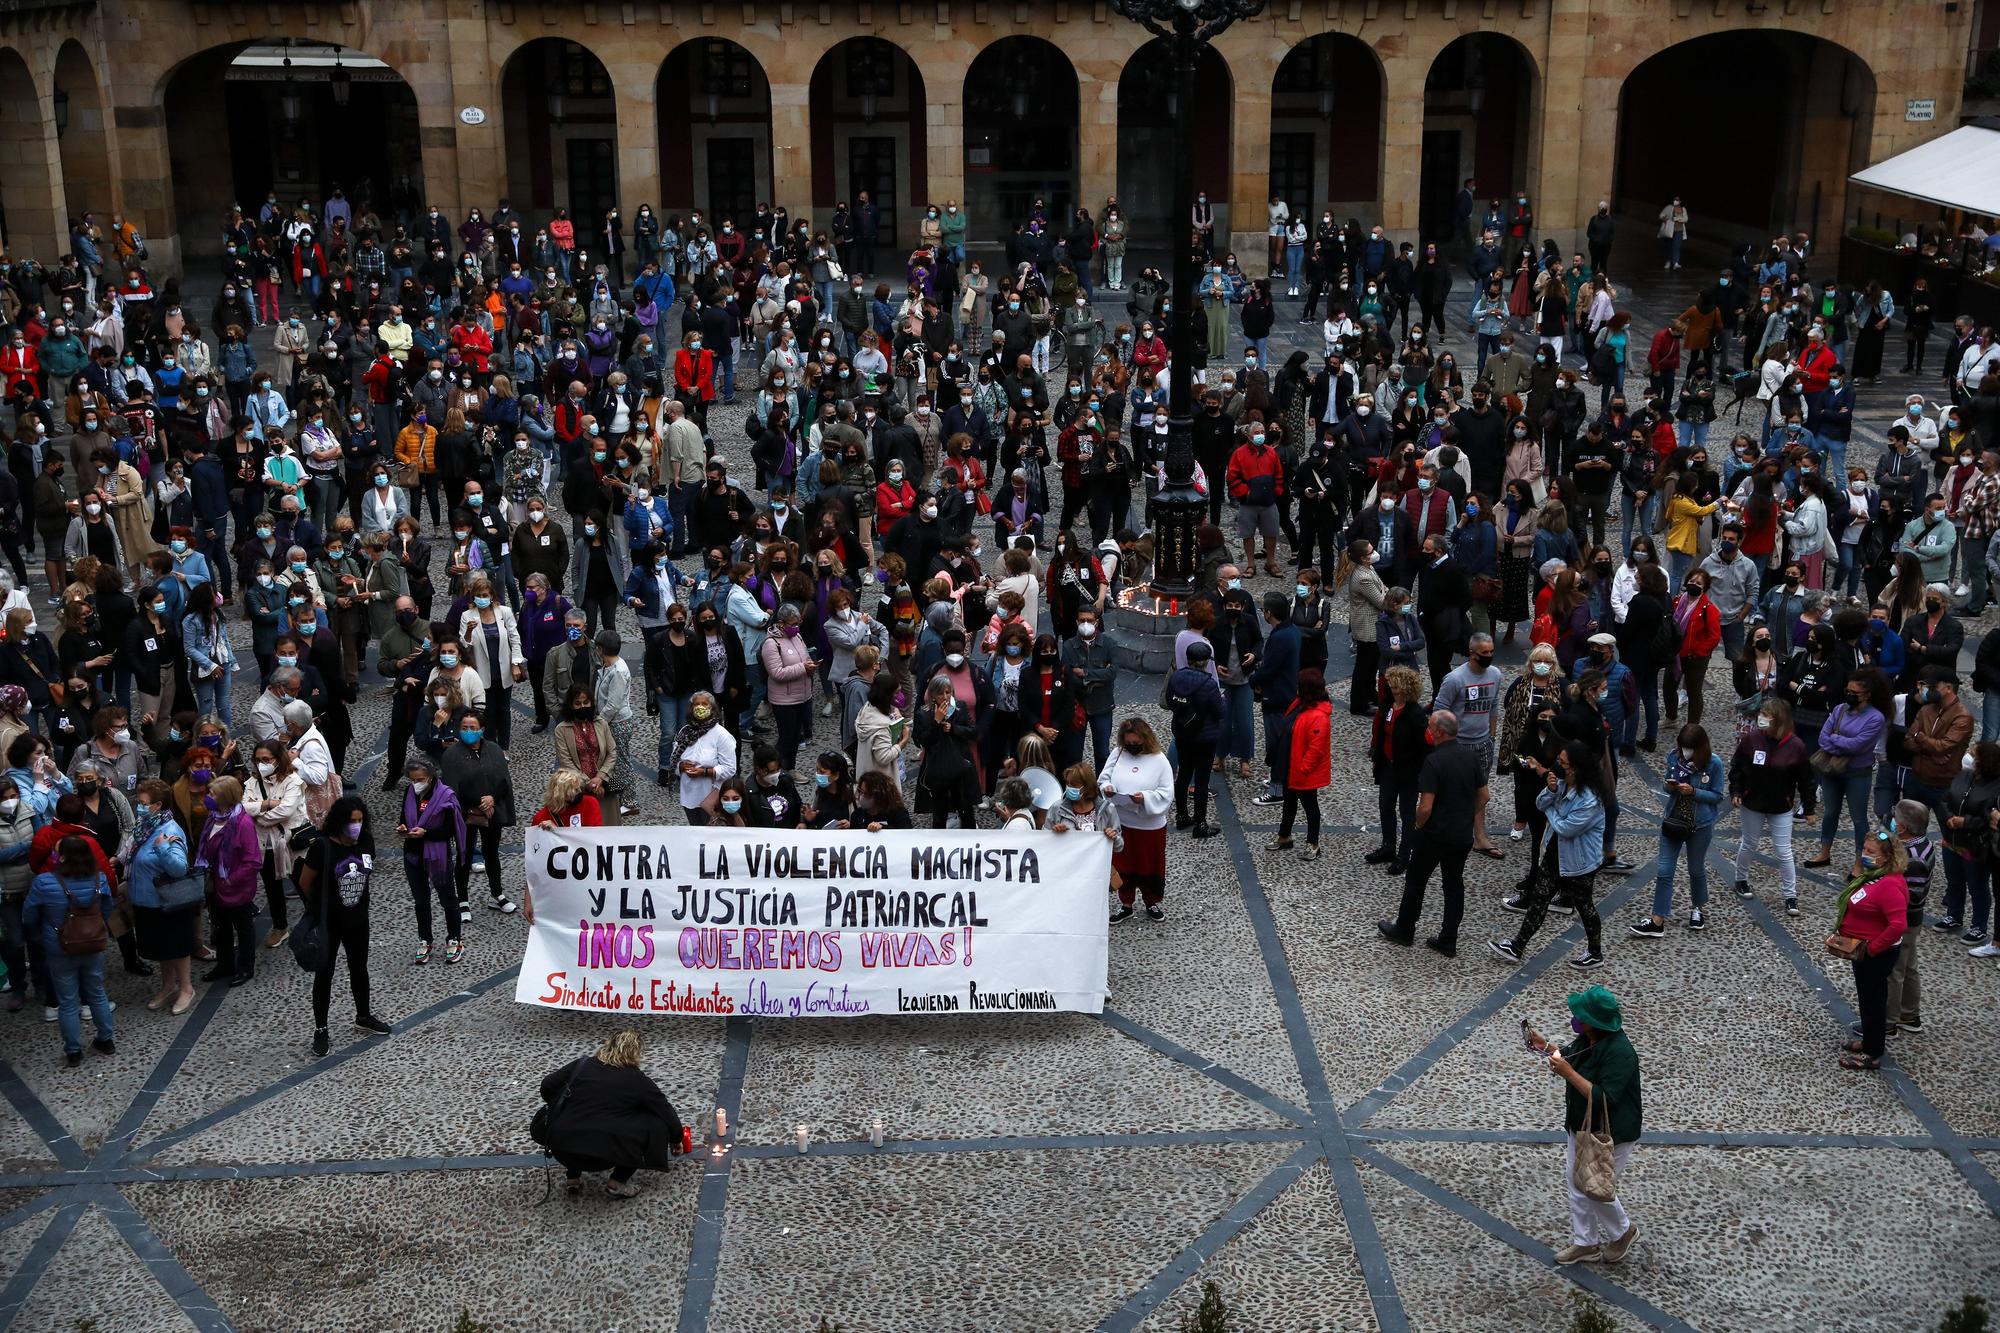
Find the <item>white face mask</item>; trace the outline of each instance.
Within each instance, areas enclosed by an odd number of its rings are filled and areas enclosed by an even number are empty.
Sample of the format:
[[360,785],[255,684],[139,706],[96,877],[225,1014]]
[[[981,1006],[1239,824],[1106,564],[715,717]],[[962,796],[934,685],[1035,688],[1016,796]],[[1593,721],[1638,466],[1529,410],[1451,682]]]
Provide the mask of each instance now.
[[275,775],[276,768],[275,762],[270,761],[259,761],[256,766],[260,776],[267,779]]

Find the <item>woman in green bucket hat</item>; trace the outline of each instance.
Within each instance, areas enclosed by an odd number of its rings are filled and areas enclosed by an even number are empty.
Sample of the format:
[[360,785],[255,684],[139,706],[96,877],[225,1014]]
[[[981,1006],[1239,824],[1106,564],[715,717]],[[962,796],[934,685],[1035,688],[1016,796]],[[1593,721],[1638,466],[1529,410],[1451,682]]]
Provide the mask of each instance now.
[[1565,1128],[1568,1134],[1564,1176],[1572,1225],[1572,1243],[1554,1256],[1557,1263],[1620,1262],[1635,1240],[1638,1229],[1615,1197],[1606,1202],[1592,1199],[1575,1182],[1577,1136],[1584,1126],[1587,1104],[1593,1124],[1609,1130],[1614,1144],[1613,1161],[1619,1175],[1641,1133],[1641,1082],[1637,1055],[1623,1029],[1622,1012],[1615,996],[1601,985],[1567,996],[1576,1040],[1560,1050],[1530,1027],[1525,1033],[1531,1048],[1546,1055],[1551,1072],[1565,1081]]

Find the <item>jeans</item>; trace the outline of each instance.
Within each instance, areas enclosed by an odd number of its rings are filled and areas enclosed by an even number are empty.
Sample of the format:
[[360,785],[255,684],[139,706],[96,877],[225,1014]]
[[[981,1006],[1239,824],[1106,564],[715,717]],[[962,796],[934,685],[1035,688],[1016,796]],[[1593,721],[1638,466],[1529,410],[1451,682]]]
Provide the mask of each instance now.
[[1608,405],[1612,397],[1622,395],[1624,391],[1625,365],[1621,362],[1615,365],[1612,379],[1600,387],[1600,397],[1599,411],[1602,416],[1608,409]]
[[1861,1044],[1865,1055],[1879,1060],[1885,1049],[1887,1014],[1886,1009],[1889,978],[1895,966],[1901,948],[1898,944],[1879,954],[1864,955],[1853,962],[1857,1006],[1862,1028]]
[[1750,862],[1757,847],[1767,833],[1771,840],[1773,854],[1778,863],[1779,880],[1782,896],[1788,900],[1796,898],[1796,870],[1792,850],[1793,813],[1789,810],[1774,814],[1765,814],[1745,807],[1738,810],[1742,833],[1734,863],[1736,880],[1748,882]]
[[1490,356],[1498,354],[1499,348],[1499,336],[1495,334],[1478,333],[1476,337],[1477,351],[1477,373],[1482,376],[1485,365]]
[[511,721],[513,713],[511,706],[511,688],[488,688],[485,705],[485,726],[487,733],[503,751],[511,746]]
[[1842,541],[1838,546],[1838,568],[1834,583],[1835,589],[1842,591],[1849,597],[1857,597],[1860,588],[1863,571],[1857,555],[1858,543]]
[[235,672],[233,667],[228,667],[221,678],[206,677],[192,681],[198,712],[205,716],[213,715],[227,726],[233,726],[231,707],[231,686]]
[[[1696,559],[1696,554],[1669,550],[1667,555],[1668,563],[1668,580],[1670,591],[1682,588],[1688,574],[1694,566]],[[1629,529],[1628,529],[1627,554],[1630,550]]]
[[1211,768],[1216,749],[1214,741],[1189,740],[1178,744],[1178,766],[1175,773],[1175,805],[1177,822],[1188,817],[1188,795],[1192,787],[1194,807],[1193,820],[1205,823],[1208,811]]
[[476,855],[483,860],[490,895],[495,901],[506,897],[500,874],[499,846],[503,828],[491,822],[483,826],[468,825],[466,832],[466,855],[462,855],[455,869],[454,880],[457,895],[462,906],[469,902],[472,857]]
[[1873,765],[1839,774],[1820,774],[1818,779],[1823,807],[1820,824],[1819,843],[1822,848],[1831,848],[1837,831],[1841,806],[1844,802],[1847,808],[1856,855],[1859,856],[1868,833],[1868,798],[1873,779]]
[[691,705],[692,693],[670,694],[662,692],[658,695],[659,717],[657,773],[671,773],[670,758],[675,736],[688,719],[688,710]]
[[1304,245],[1295,245],[1287,244],[1285,251],[1285,258],[1288,292],[1295,292],[1301,287],[1305,249]]
[[257,945],[254,933],[255,899],[236,906],[225,906],[211,897],[209,901],[210,921],[210,944],[217,956],[214,971],[233,977],[249,977],[254,975]]
[[1414,823],[1417,793],[1414,786],[1400,789],[1392,782],[1378,785],[1378,816],[1383,829],[1382,847],[1392,853],[1392,864],[1407,865],[1411,862],[1417,838]]
[[[1086,714],[1086,718],[1091,735],[1094,764],[1095,769],[1100,775],[1106,771],[1106,764],[1110,750],[1112,727],[1114,715],[1109,711]],[[1213,746],[1209,757],[1213,760]]]
[[1677,863],[1684,849],[1686,853],[1692,906],[1699,909],[1708,903],[1707,860],[1716,825],[1697,825],[1692,836],[1684,842],[1668,838],[1663,832],[1658,840],[1655,871],[1656,878],[1652,915],[1662,918],[1668,917],[1672,905],[1674,877]]
[[[1948,850],[1940,850],[1939,857],[1944,863],[1947,887],[1943,903],[1945,917],[1984,933],[1988,926],[1991,903],[1990,881],[1991,873],[1989,864],[1982,857],[1966,858]],[[1969,919],[1963,914],[1969,895],[1971,911]]]
[[[1620,501],[1620,510],[1624,532],[1623,553],[1629,557],[1636,536],[1651,532],[1659,501],[1657,496],[1650,495],[1643,504],[1636,503],[1633,492],[1621,488]],[[1670,586],[1679,587],[1679,578],[1670,574]]]
[[1256,738],[1252,692],[1249,684],[1227,684],[1222,687],[1227,708],[1224,733],[1217,745],[1217,752],[1225,761],[1235,760],[1247,763],[1253,757]]
[[1990,534],[1982,537],[1962,537],[1957,549],[1961,552],[1968,589],[1965,605],[1974,613],[1983,608],[1989,597],[1987,559],[1988,548],[1992,539]]
[[208,563],[218,592],[226,603],[232,598],[233,562],[229,556],[227,543],[230,514],[224,513],[198,523],[197,538],[198,545]]
[[76,955],[58,953],[47,956],[47,965],[54,987],[60,1029],[66,1054],[82,1051],[81,1006],[88,1002],[96,1027],[98,1040],[113,1039],[112,1012],[104,984],[105,950],[90,954]]
[[[1661,667],[1645,663],[1636,673],[1638,686],[1645,720],[1644,741],[1650,745],[1657,740],[1660,708],[1660,697],[1659,690]],[[1629,719],[1627,736],[1631,730],[1629,722],[1637,719]]]
[[459,940],[461,936],[461,908],[449,872],[441,870],[435,877],[429,873],[421,855],[406,851],[403,860],[407,881],[412,892],[419,938],[428,945],[433,940],[431,898],[434,892],[444,912],[447,940]]
[[306,486],[311,515],[322,534],[332,533],[332,520],[343,504],[343,481],[340,473],[336,471],[322,475],[310,475]]
[[758,713],[766,697],[767,678],[761,659],[761,653],[752,655],[746,651],[746,678],[748,690],[748,703],[739,720],[738,737],[747,738],[752,730]]

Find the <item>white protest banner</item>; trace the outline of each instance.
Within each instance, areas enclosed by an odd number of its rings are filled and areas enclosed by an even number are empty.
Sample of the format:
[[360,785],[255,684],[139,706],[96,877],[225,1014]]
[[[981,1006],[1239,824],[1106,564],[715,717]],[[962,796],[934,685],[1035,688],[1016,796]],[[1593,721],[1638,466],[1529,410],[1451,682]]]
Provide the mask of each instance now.
[[812,831],[626,826],[528,830],[525,864],[535,915],[514,997],[521,1003],[613,1013],[777,1017],[835,1017],[903,1013],[1102,1011],[1107,978],[1109,843],[1102,835],[957,831]]

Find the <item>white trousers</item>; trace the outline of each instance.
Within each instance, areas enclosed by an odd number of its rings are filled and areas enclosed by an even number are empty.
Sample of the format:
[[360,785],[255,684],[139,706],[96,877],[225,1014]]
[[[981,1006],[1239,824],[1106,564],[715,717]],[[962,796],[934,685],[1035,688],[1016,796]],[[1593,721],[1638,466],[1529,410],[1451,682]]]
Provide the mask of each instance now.
[[1764,814],[1745,808],[1738,811],[1742,833],[1735,862],[1736,879],[1748,881],[1751,861],[1764,835],[1768,832],[1772,845],[1772,854],[1777,861],[1781,891],[1785,898],[1796,897],[1796,870],[1792,848],[1793,812],[1786,811],[1775,814]]
[[[1582,1193],[1574,1183],[1576,1140],[1573,1134],[1566,1141],[1564,1183],[1568,1197],[1573,1244],[1585,1247],[1610,1243],[1624,1235],[1630,1226],[1630,1220],[1620,1202],[1615,1198],[1608,1202],[1599,1202]],[[1613,1154],[1616,1171],[1621,1175],[1635,1143],[1615,1145]]]

